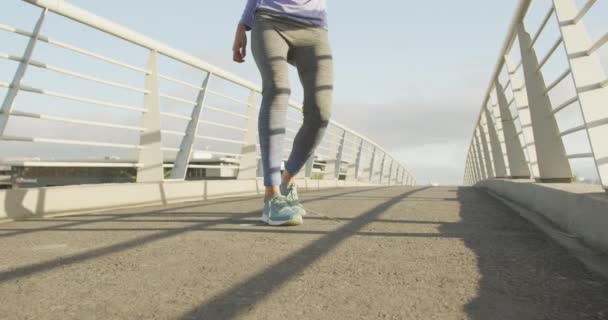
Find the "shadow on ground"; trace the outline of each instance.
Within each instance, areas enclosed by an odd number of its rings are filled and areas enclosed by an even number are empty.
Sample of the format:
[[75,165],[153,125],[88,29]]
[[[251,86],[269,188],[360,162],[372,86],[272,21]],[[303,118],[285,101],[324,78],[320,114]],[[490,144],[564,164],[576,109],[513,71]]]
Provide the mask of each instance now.
[[[460,213],[463,225],[477,225],[475,232],[463,234],[462,240],[477,256],[480,277],[477,297],[466,305],[465,309],[471,319],[608,319],[608,285],[606,280],[586,269],[580,262],[527,221],[512,210],[482,191],[469,188],[458,188],[458,197],[461,207]],[[444,225],[440,231],[450,234],[461,227],[457,225]]]

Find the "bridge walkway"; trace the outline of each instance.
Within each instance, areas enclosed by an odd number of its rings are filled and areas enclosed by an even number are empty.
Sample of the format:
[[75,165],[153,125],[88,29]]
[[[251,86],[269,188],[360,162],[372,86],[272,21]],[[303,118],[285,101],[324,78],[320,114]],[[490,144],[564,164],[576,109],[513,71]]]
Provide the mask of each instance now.
[[589,271],[576,259],[516,213],[480,190],[467,187],[361,187],[302,193],[305,204],[311,211],[303,226],[291,228],[271,228],[257,222],[261,205],[259,198],[235,198],[177,205],[166,208],[144,208],[85,215],[76,215],[0,224],[0,318],[6,319],[324,319],[600,319],[608,317],[608,282]]

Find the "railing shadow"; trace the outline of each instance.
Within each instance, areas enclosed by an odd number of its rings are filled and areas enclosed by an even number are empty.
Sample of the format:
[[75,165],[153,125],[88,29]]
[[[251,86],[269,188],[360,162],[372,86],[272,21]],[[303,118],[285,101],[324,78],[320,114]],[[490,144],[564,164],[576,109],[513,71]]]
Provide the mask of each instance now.
[[476,227],[475,232],[459,232],[466,246],[476,254],[479,277],[477,296],[464,307],[470,319],[605,319],[608,315],[608,283],[598,275],[589,271],[573,256],[516,213],[487,194],[471,188],[459,188],[458,197],[461,207],[460,212],[461,224],[444,224],[440,229],[442,233],[452,233],[462,231],[462,226],[471,225]]
[[[233,319],[249,307],[268,296],[289,280],[293,276],[303,271],[316,261],[329,253],[344,241],[358,233],[362,228],[371,223],[390,208],[412,195],[425,189],[420,187],[419,189],[409,190],[378,205],[362,214],[342,227],[321,237],[305,247],[297,251],[270,267],[256,274],[244,281],[226,290],[212,299],[189,311],[179,318],[183,319]],[[233,298],[238,296],[239,300],[238,305]]]
[[[160,232],[140,237],[119,243],[100,247],[84,252],[69,256],[61,257],[47,261],[32,264],[16,268],[12,270],[0,272],[0,283],[16,279],[51,270],[57,268],[75,264],[131,249],[149,243],[181,235],[190,231],[201,230],[207,230],[212,227],[225,224],[229,224],[235,220],[249,217],[253,217],[259,214],[260,210],[253,210],[253,211],[237,213],[220,219],[208,220],[203,220],[200,222],[182,227],[160,230]],[[389,187],[372,187],[370,188],[360,188],[350,191],[309,199],[302,202],[330,199],[335,196],[359,193],[374,190],[383,189]],[[68,223],[72,226],[93,223],[92,221]],[[112,216],[101,220],[106,221],[118,220],[121,217]],[[47,227],[39,230],[52,230],[58,227]],[[131,217],[138,215],[138,213],[127,215]],[[4,234],[4,237],[16,234]]]

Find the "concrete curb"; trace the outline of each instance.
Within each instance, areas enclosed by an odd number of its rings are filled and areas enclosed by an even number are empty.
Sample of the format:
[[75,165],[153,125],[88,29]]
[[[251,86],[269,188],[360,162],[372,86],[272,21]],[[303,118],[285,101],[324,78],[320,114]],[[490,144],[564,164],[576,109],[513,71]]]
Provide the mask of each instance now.
[[[262,179],[253,179],[249,180],[217,180],[195,181],[168,181],[157,183],[142,183],[83,185],[40,188],[0,190],[0,221],[22,220],[35,217],[54,215],[82,214],[130,208],[167,205],[231,197],[253,196],[263,194],[264,188]],[[304,192],[333,188],[374,186],[378,185],[354,181],[332,180],[306,180],[297,180],[298,187]]]
[[536,183],[526,180],[515,180],[493,179],[480,182],[475,186],[490,190],[495,194],[531,211],[539,214],[551,222],[565,233],[578,238],[590,247],[604,253],[608,253],[608,196],[600,186],[577,184],[548,184]]
[[512,201],[497,194],[490,189],[486,188],[482,188],[483,190],[496,199],[520,214],[525,219],[532,223],[552,239],[571,253],[591,270],[599,274],[608,280],[608,254],[597,249],[590,247],[579,237],[566,233],[560,228],[541,214],[530,210]]

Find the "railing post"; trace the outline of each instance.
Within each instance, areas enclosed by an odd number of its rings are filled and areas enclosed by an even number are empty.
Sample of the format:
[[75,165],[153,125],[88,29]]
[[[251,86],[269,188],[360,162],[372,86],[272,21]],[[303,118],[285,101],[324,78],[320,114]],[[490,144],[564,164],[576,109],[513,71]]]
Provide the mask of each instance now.
[[530,173],[519,137],[518,137],[516,128],[512,114],[509,108],[502,84],[498,81],[496,81],[496,92],[502,126],[510,172],[510,178],[517,179],[526,179],[530,178]]
[[0,136],[4,135],[8,122],[9,118],[14,106],[14,102],[20,90],[21,82],[24,77],[37,42],[45,18],[48,11],[48,9],[44,8],[41,13],[26,47],[21,62],[20,62],[0,108]]
[[480,121],[478,129],[482,148],[483,152],[484,159],[486,167],[487,176],[491,179],[496,177],[492,160],[489,149],[490,147],[487,140],[485,131],[481,122],[482,121]]
[[386,153],[383,153],[380,169],[379,178],[379,183],[381,186],[384,180],[385,169]]
[[471,157],[473,165],[472,169],[474,173],[474,184],[475,184],[482,180],[481,167],[479,164],[479,159],[477,155],[475,144],[474,141],[471,146]]
[[597,53],[597,48],[593,44],[582,20],[576,21],[579,12],[576,6],[576,2],[572,0],[553,0],[557,18],[573,78],[591,149],[601,183],[604,188],[608,190],[608,109],[607,105],[608,97],[608,85],[606,73]]
[[465,167],[465,172],[463,180],[464,185],[471,185],[471,172],[472,174],[471,168],[471,164],[470,149],[469,152],[467,155]]
[[163,181],[164,177],[161,124],[160,117],[160,107],[158,77],[157,58],[157,51],[151,50],[147,68],[149,72],[146,76],[145,89],[149,92],[145,94],[144,103],[146,111],[143,116],[143,127],[146,131],[141,133],[139,147],[140,145],[137,175],[137,182],[158,182]]
[[507,175],[502,146],[499,140],[498,135],[497,129],[493,120],[493,116],[489,110],[486,107],[483,111],[484,115],[485,113],[486,125],[488,130],[492,152],[493,161],[495,172],[496,178],[506,178]]
[[[505,61],[511,84],[511,90],[513,94],[515,107],[517,112],[516,118],[518,119],[522,129],[523,150],[528,157],[526,165],[528,166],[531,176],[536,178],[540,177],[538,166],[536,147],[533,129],[532,128],[532,118],[530,112],[526,86],[522,78],[518,72],[517,68],[513,67],[509,56],[505,54]],[[520,62],[520,68],[522,65]]]
[[572,172],[570,166],[556,121],[552,113],[551,103],[547,92],[547,88],[541,70],[539,70],[539,62],[532,44],[532,39],[521,22],[518,27],[518,36],[522,59],[522,65],[527,93],[532,126],[537,156],[539,175],[539,181],[544,182],[572,182]]
[[343,131],[343,132],[340,139],[337,156],[336,158],[335,171],[335,179],[339,180],[341,171],[342,161],[344,157],[345,140],[346,136],[346,131]]
[[395,169],[395,173],[393,178],[394,184],[394,185],[398,186],[399,184],[400,165],[398,163]]
[[212,74],[209,72],[203,82],[202,87],[197,96],[196,104],[191,113],[191,119],[188,125],[184,136],[181,141],[180,150],[176,156],[173,169],[172,167],[170,178],[172,179],[185,180],[190,160],[192,155],[193,147],[199,127],[201,114],[204,107],[210,80]]
[[361,167],[362,154],[363,150],[363,146],[364,140],[361,138],[358,149],[356,157],[355,170],[355,180],[358,180],[359,178]]
[[306,178],[310,179],[312,176],[314,165],[315,153],[313,153],[307,161],[305,165],[304,172],[305,178]]
[[257,156],[257,139],[258,121],[256,103],[256,91],[251,90],[248,100],[247,111],[247,130],[244,136],[244,143],[241,149],[241,155],[239,167],[239,172],[237,178],[238,180],[255,179],[257,175],[257,167],[258,163]]
[[390,186],[392,185],[393,173],[393,167],[395,160],[391,158],[390,161],[389,171],[388,178],[388,186]]
[[339,145],[338,136],[332,135],[331,137],[328,154],[328,158],[326,161],[323,176],[323,180],[336,180],[336,164]]
[[407,185],[406,178],[406,172],[407,174],[406,170],[403,170],[402,174],[401,179],[400,185]]
[[483,158],[482,151],[479,140],[479,132],[476,128],[474,135],[474,147],[478,162],[480,171],[480,176],[483,180],[488,179],[487,167],[486,166]]
[[371,183],[373,183],[374,170],[376,153],[377,148],[374,146],[370,163],[370,169],[368,181]]

